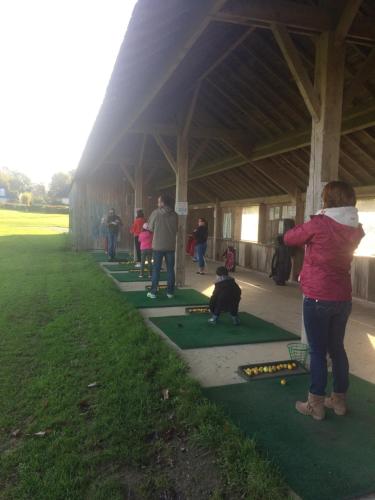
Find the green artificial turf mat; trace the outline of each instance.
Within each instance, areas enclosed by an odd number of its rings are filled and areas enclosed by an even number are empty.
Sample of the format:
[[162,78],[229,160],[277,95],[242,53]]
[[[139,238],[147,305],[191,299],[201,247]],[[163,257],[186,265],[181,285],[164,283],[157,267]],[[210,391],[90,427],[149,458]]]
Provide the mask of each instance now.
[[[104,264],[103,267],[110,272],[127,271],[135,269],[135,265],[133,261],[132,263],[128,263],[108,264]],[[138,271],[139,273],[139,268]]]
[[223,408],[226,414],[250,437],[254,437],[259,447],[280,469],[290,487],[304,500],[341,500],[375,492],[375,386],[351,375],[351,384],[348,396],[349,413],[344,417],[337,416],[328,409],[326,420],[320,422],[299,414],[294,407],[296,399],[305,399],[309,384],[309,377],[303,375],[289,378],[286,386],[281,385],[279,379],[260,380],[256,383],[245,383],[204,389],[205,396]]
[[132,291],[122,292],[126,300],[132,303],[135,307],[140,308],[176,307],[190,305],[200,305],[208,303],[208,297],[200,293],[193,289],[177,289],[172,299],[168,299],[166,295],[166,290],[161,290],[157,295],[157,299],[151,299],[147,297],[147,291]]
[[213,326],[207,323],[210,316],[211,315],[200,313],[183,316],[161,317],[150,318],[153,323],[157,326],[174,342],[182,349],[202,348],[207,347],[257,343],[281,341],[286,340],[298,340],[297,336],[271,323],[269,323],[248,313],[240,313],[241,324],[235,327],[229,314],[223,314],[217,324]]
[[[104,252],[90,252],[90,254],[96,262],[107,262],[109,259],[108,255]],[[129,253],[127,252],[118,252],[115,257],[115,261],[128,260],[131,258]]]
[[[111,276],[120,282],[150,282],[151,280],[152,279],[147,277],[139,278],[139,272],[125,272],[123,273],[112,273]],[[166,281],[167,279],[167,274],[168,273],[164,272],[160,273],[160,281]]]

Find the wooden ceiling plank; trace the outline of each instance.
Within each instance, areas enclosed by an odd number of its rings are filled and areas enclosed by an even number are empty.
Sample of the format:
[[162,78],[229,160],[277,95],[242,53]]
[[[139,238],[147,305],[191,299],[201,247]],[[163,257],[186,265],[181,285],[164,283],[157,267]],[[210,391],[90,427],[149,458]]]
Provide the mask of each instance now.
[[344,92],[344,106],[349,107],[356,96],[360,88],[370,77],[373,73],[375,69],[375,47],[374,47],[351,81],[348,86]]

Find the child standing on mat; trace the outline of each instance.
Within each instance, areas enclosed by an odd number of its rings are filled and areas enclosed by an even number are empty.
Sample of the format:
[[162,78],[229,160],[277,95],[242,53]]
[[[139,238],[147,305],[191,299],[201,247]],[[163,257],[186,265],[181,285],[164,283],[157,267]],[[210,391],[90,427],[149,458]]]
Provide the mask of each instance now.
[[142,229],[142,230],[139,234],[138,238],[140,246],[141,254],[141,266],[140,271],[139,278],[144,278],[144,274],[146,259],[148,262],[148,272],[150,279],[152,275],[152,247],[153,233],[149,229],[148,223],[144,223]]
[[209,303],[209,307],[212,315],[208,322],[214,326],[217,322],[221,313],[225,312],[229,312],[232,318],[233,324],[237,326],[240,322],[238,314],[239,303],[241,299],[241,290],[240,288],[233,278],[228,275],[228,270],[223,265],[217,268],[216,273],[217,277],[214,290]]

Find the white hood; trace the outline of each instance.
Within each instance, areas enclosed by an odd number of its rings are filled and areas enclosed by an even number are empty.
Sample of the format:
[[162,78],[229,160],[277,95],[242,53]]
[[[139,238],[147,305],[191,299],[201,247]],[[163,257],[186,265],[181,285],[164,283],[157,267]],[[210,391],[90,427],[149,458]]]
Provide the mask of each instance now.
[[324,215],[332,219],[341,224],[352,227],[357,228],[359,224],[358,209],[355,207],[337,207],[333,208],[327,208],[319,210],[316,215]]

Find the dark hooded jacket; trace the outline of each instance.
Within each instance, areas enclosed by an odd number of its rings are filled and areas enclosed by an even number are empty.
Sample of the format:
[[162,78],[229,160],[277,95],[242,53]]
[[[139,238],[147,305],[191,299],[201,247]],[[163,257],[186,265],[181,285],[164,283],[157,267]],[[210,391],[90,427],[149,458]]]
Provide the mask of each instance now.
[[233,278],[228,276],[222,280],[215,283],[215,287],[212,295],[210,301],[209,306],[211,311],[220,312],[237,312],[238,310],[239,303],[241,299],[241,290],[240,288]]

